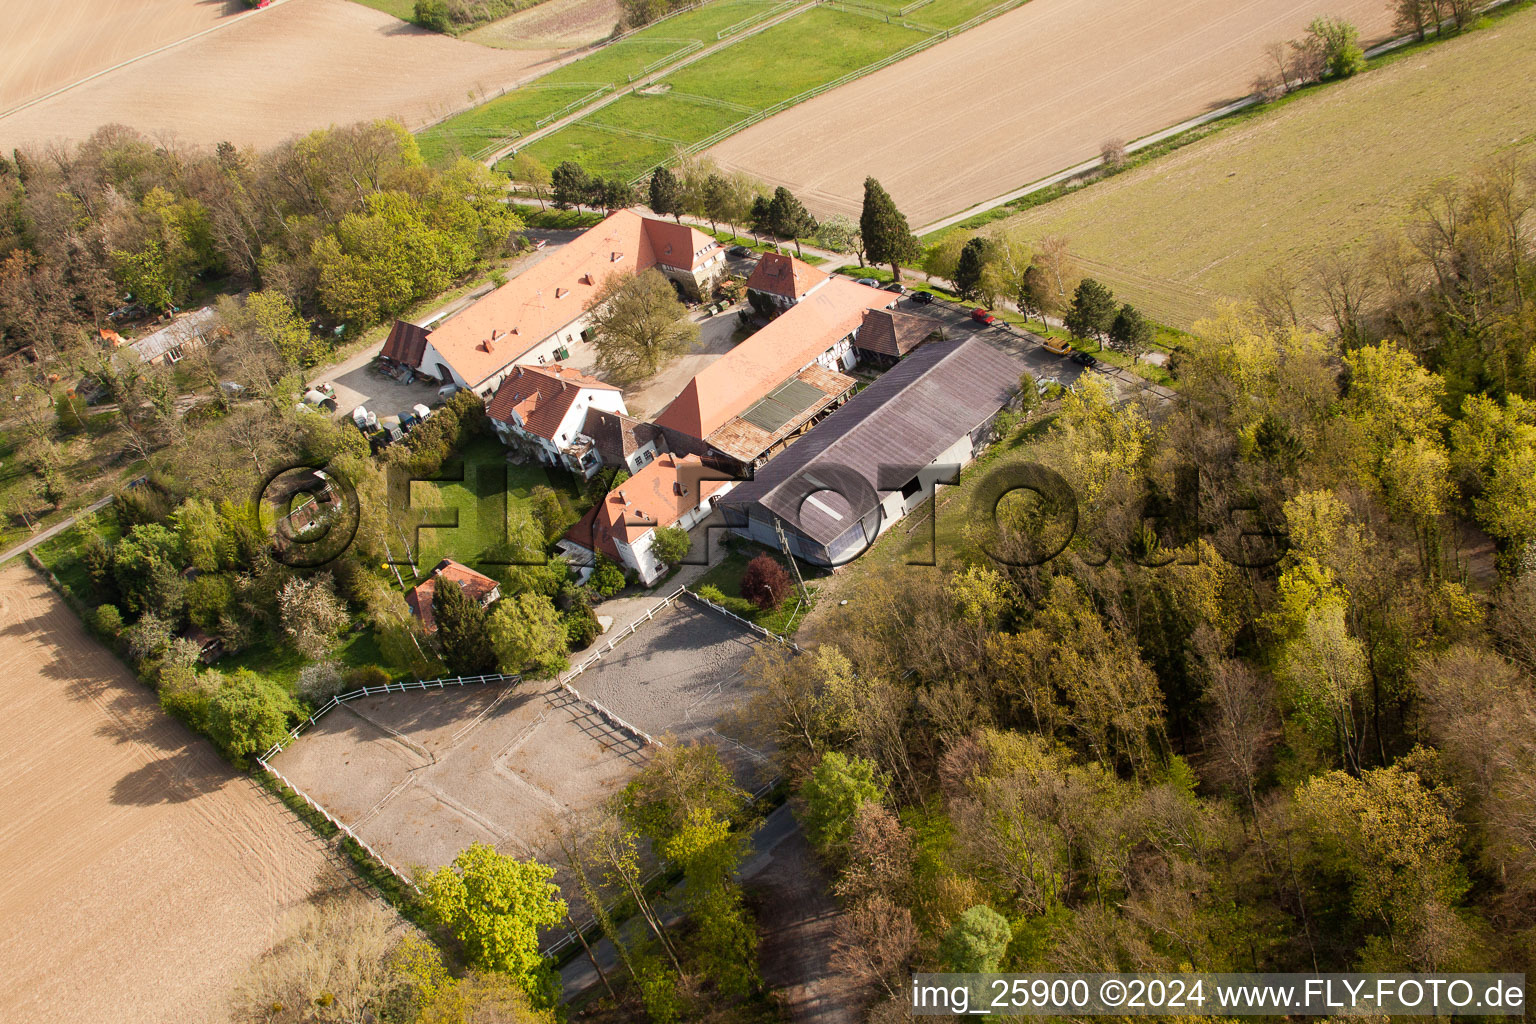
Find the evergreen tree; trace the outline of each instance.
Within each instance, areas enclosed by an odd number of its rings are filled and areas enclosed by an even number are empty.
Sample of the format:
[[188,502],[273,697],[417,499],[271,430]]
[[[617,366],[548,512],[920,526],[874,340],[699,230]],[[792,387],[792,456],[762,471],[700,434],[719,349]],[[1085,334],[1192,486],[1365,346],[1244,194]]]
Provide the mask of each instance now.
[[571,161],[564,161],[557,165],[551,175],[552,199],[557,209],[565,209],[585,204],[590,198],[592,182],[585,169]]
[[987,253],[987,246],[985,240],[978,236],[968,240],[961,251],[953,281],[959,294],[966,298],[973,298],[984,271]]
[[653,212],[660,216],[672,215],[680,221],[681,205],[681,187],[676,177],[669,168],[662,166],[654,171],[649,181],[648,204]]
[[866,178],[864,200],[860,223],[861,233],[866,254],[872,264],[890,264],[895,281],[900,281],[900,262],[916,258],[919,251],[918,243],[912,234],[905,216],[898,210],[891,198],[874,178]]
[[771,218],[770,200],[764,195],[757,195],[752,200],[748,215],[749,227],[760,244],[762,235],[766,234],[770,235],[774,233]]
[[1099,339],[1101,344],[1104,336],[1113,324],[1117,311],[1112,291],[1106,286],[1091,278],[1085,278],[1078,286],[1065,318],[1066,327],[1076,337],[1084,339],[1091,337]]
[[623,178],[616,176],[593,182],[599,197],[598,201],[608,213],[634,205],[637,200],[635,189]]
[[435,587],[432,605],[433,617],[437,627],[435,635],[444,660],[450,671],[460,675],[482,675],[496,672],[498,663],[489,632],[486,613],[453,582],[439,578]]
[[1131,356],[1134,361],[1149,348],[1153,334],[1152,325],[1131,304],[1127,303],[1120,308],[1108,331],[1109,340],[1115,348]]
[[817,228],[816,220],[787,188],[780,186],[775,191],[773,198],[769,201],[767,210],[769,223],[774,233],[782,238],[791,238],[795,243],[797,256],[803,255],[800,244],[801,237],[814,234]]

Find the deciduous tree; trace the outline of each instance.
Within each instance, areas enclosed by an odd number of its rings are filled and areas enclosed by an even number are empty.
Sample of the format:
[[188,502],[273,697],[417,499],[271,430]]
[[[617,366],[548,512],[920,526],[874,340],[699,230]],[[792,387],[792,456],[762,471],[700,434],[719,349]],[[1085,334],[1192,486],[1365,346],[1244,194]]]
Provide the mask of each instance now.
[[599,368],[611,379],[629,384],[647,380],[671,360],[689,351],[698,336],[699,327],[688,318],[687,309],[666,277],[653,268],[636,275],[610,275],[592,301],[590,319]]
[[503,597],[491,611],[488,622],[488,633],[502,671],[508,675],[531,671],[539,675],[546,675],[563,670],[567,665],[567,628],[549,597],[535,593],[523,593]]
[[423,903],[430,917],[460,940],[472,965],[508,975],[536,1002],[548,1005],[559,985],[539,950],[539,930],[561,922],[568,909],[552,879],[555,869],[532,860],[522,861],[496,852],[494,848],[476,841],[455,857],[452,864],[438,869],[423,880]]

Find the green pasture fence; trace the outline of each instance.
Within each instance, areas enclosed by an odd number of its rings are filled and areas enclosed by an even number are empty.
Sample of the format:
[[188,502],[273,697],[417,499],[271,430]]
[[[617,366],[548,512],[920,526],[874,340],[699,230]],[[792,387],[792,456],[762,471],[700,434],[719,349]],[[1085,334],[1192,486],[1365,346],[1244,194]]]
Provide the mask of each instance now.
[[[800,4],[803,0],[784,0],[765,10],[752,15],[717,31],[716,40],[721,40],[761,21],[767,20],[783,12]],[[922,2],[932,2],[932,0],[922,0]]]
[[[778,113],[896,63],[1024,4],[1027,0],[1006,0],[961,24],[946,30],[933,29],[931,35],[879,60],[767,107],[682,149],[683,155],[694,155],[741,131]],[[648,179],[657,168],[667,165],[665,161],[650,166],[631,180],[631,185],[638,185]],[[843,0],[815,0],[823,6],[836,6]]]
[[[546,125],[595,100],[614,88],[611,83],[601,86],[540,119],[535,122],[535,129],[542,128]],[[505,138],[509,140],[516,137],[518,133]]]
[[704,42],[699,40],[689,40],[669,38],[657,38],[658,42],[680,43],[684,44],[677,49],[646,65],[637,73],[627,75],[627,82],[632,83],[647,76],[653,72],[704,48]]

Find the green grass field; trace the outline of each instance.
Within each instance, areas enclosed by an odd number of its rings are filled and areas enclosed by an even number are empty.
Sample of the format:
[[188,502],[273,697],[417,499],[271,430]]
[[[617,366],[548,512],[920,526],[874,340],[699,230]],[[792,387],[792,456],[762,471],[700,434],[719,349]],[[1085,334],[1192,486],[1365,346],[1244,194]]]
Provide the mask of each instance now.
[[738,32],[746,29],[774,6],[776,0],[716,0],[698,9],[662,22],[542,76],[534,85],[507,94],[417,133],[424,158],[438,165],[461,153],[473,156],[490,150],[508,138],[531,131],[539,119],[554,114],[568,104],[602,86],[615,87],[626,84],[653,62],[717,43],[718,32],[739,25]]
[[[746,31],[773,13],[773,0],[718,0],[698,10],[661,23],[540,78],[540,85],[624,86],[657,62],[672,63],[687,56],[687,39],[714,46],[718,32],[733,29],[739,40],[662,78],[657,84],[669,90],[658,94],[626,96],[532,145],[527,150],[548,166],[571,159],[598,175],[638,176],[671,155],[676,146],[701,142],[765,109],[862,69],[926,39],[941,40],[946,30],[988,11],[1000,11],[999,0],[936,0],[912,11],[905,22],[893,13],[905,5],[886,0],[871,0],[855,10],[817,7],[753,35]],[[418,138],[425,157],[436,164],[458,153],[481,155],[516,135],[525,135],[544,119],[581,96],[562,89],[522,89],[423,131]],[[630,134],[615,136],[614,127]]]
[[[669,74],[660,81],[671,90],[662,94],[626,96],[577,123],[536,142],[527,150],[550,167],[569,158],[596,174],[635,177],[669,156],[673,146],[693,144],[735,124],[756,112],[866,66],[927,37],[927,33],[841,11],[822,8],[812,10]],[[593,132],[593,123],[641,134],[625,137]],[[935,6],[953,0],[936,0]],[[728,106],[709,104],[710,99]]]
[[[536,465],[514,466],[506,461],[506,450],[496,438],[485,437],[472,441],[462,454],[463,481],[413,481],[411,485],[411,507],[422,523],[445,523],[457,512],[458,526],[422,526],[414,537],[405,531],[423,574],[445,557],[473,566],[492,553],[492,549],[506,540],[508,517],[513,509],[526,503],[534,486],[560,486],[542,467]],[[456,470],[446,463],[441,474],[445,477]],[[409,571],[402,570],[408,587],[412,583]]]
[[1335,250],[1367,247],[1378,234],[1397,232],[1412,219],[1416,199],[1438,180],[1464,175],[1495,154],[1513,151],[1536,156],[1536,127],[1527,93],[1510,85],[1536,78],[1536,13],[1528,9],[1507,15],[1465,36],[1411,52],[1350,80],[1298,95],[1134,170],[1104,180],[1006,220],[1002,228],[1021,227],[1031,236],[1061,235],[1067,238],[1084,274],[1101,279],[1157,321],[1185,330],[1227,298],[1246,298],[1257,280],[1280,268],[1303,280],[1316,259]]

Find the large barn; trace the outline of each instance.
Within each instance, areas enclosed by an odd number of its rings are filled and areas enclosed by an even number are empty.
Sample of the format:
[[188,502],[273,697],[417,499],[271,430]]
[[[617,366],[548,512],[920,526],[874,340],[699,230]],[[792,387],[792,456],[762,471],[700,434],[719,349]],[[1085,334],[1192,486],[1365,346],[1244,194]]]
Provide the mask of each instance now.
[[924,344],[755,474],[753,478],[717,501],[731,530],[765,545],[779,547],[775,520],[782,522],[792,553],[808,562],[826,566],[840,565],[857,556],[883,531],[932,494],[935,480],[948,476],[944,467],[967,464],[990,433],[993,418],[1013,399],[1026,366],[1020,359],[973,338]]

